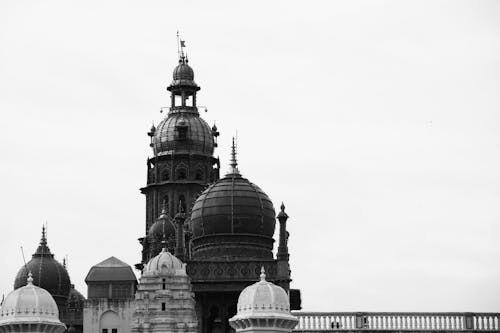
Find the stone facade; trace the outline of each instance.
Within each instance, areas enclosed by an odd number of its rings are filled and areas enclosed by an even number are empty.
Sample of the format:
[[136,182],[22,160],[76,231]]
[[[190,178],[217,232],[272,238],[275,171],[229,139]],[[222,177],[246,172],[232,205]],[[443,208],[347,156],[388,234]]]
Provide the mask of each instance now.
[[173,333],[177,332],[192,333],[198,333],[198,322],[196,316],[194,295],[191,288],[190,280],[186,272],[186,265],[165,250],[164,250],[150,261],[145,268],[139,282],[135,300],[135,308],[132,325],[132,332],[166,332]]
[[108,299],[102,298],[100,299],[91,299],[86,301],[84,309],[83,332],[86,333],[131,333],[130,327],[132,320],[132,316],[134,309],[134,299]]

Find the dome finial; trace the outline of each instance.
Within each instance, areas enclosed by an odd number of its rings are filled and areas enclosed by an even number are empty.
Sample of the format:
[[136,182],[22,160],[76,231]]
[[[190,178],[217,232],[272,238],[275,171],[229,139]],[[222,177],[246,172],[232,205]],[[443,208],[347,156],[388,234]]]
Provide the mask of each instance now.
[[266,281],[266,276],[264,266],[262,266],[261,269],[260,280],[262,281]]
[[33,279],[32,275],[33,277],[31,270],[30,270],[28,274],[27,283],[28,285],[32,285],[33,283]]
[[187,57],[184,52],[185,42],[185,40],[181,40],[180,38],[179,31],[177,31],[177,43],[178,49],[179,63],[186,63],[187,61]]
[[166,215],[168,210],[168,202],[165,198],[162,203],[162,208],[161,215]]
[[230,165],[231,167],[230,174],[239,174],[239,169],[238,171],[237,165],[238,165],[236,157],[237,153],[236,148],[235,139],[233,136],[232,142],[231,161]]
[[40,244],[43,245],[47,245],[46,230],[46,229],[45,225],[42,225],[42,234]]

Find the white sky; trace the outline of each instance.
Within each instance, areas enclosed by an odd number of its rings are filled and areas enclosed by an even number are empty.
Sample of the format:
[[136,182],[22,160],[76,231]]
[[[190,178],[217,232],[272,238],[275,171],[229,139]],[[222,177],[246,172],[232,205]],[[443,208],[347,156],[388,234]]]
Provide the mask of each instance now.
[[48,221],[49,246],[59,260],[68,254],[70,275],[79,290],[86,294],[84,279],[91,266],[113,255],[132,265],[140,260],[140,246],[136,239],[144,234],[145,201],[138,189],[146,183],[146,158],[150,153],[146,131],[163,117],[158,108],[170,104],[166,88],[176,61],[176,29],[181,29],[200,90],[199,103],[210,109],[201,115],[211,124],[215,121],[221,133],[218,152],[226,172],[231,136],[238,130],[240,171],[267,192],[277,209],[283,199],[290,217],[289,224],[293,287],[301,289],[304,310],[346,311],[500,311],[500,96],[500,1],[225,1],[0,1],[0,212],[1,258],[0,293],[9,293],[22,262],[19,246],[23,245],[28,256],[37,248],[42,222]]

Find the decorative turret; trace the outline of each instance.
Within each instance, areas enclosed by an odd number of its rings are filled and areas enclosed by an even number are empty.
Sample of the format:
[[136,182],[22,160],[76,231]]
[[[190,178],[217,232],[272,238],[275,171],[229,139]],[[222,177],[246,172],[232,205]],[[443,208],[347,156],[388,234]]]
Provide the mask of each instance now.
[[[135,266],[141,270],[145,263],[161,251],[161,246],[154,240],[160,238],[163,228],[168,239],[168,250],[176,253],[183,259],[190,253],[185,244],[178,244],[176,233],[182,233],[186,236],[192,234],[190,230],[177,232],[178,219],[174,218],[178,212],[177,207],[181,204],[184,214],[189,213],[193,202],[204,189],[211,183],[219,179],[219,172],[218,161],[213,155],[216,144],[216,138],[220,135],[215,126],[211,128],[199,115],[197,103],[197,93],[201,88],[194,82],[194,71],[188,63],[188,59],[184,50],[185,42],[179,39],[179,61],[172,74],[172,81],[167,90],[171,93],[170,104],[166,117],[149,130],[150,144],[153,150],[153,157],[147,160],[147,185],[140,190],[146,197],[146,211],[145,236],[138,239],[143,247],[141,263]],[[167,209],[165,214],[159,212],[163,211],[162,202],[166,202]],[[186,228],[189,224],[182,222]]]
[[288,260],[289,258],[288,247],[288,232],[286,229],[286,223],[288,219],[288,216],[285,211],[285,206],[282,202],[280,209],[281,209],[278,215],[277,214],[277,218],[280,224],[279,243],[277,255],[278,260]]

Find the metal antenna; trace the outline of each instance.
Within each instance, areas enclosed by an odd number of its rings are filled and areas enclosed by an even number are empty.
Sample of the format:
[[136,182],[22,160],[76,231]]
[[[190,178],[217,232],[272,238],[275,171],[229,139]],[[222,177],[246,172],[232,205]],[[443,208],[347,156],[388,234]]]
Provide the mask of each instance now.
[[27,264],[25,258],[23,247],[24,246],[20,246],[21,251],[24,264],[26,271],[27,273],[28,271],[28,269]]

